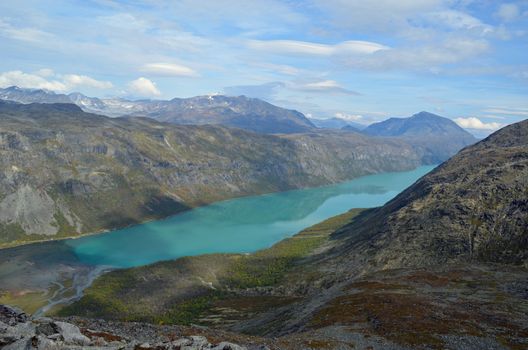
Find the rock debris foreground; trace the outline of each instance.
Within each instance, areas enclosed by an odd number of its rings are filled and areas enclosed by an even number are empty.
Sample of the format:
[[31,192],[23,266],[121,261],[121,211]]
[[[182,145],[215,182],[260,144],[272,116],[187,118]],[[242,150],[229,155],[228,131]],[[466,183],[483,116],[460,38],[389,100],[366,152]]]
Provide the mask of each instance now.
[[32,318],[21,310],[7,305],[0,305],[0,348],[7,350],[20,350],[31,349],[46,350],[101,349],[162,350],[234,350],[269,349],[265,346],[247,347],[224,341],[212,345],[205,336],[188,336],[175,339],[162,341],[158,340],[151,343],[130,337],[103,331],[93,330],[86,328],[80,328],[73,324],[44,317]]

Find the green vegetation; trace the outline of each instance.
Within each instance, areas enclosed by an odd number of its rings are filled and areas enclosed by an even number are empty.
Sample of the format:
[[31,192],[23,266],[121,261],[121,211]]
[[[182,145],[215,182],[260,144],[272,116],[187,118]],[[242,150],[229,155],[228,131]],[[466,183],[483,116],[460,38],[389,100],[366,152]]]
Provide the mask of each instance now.
[[325,242],[330,234],[347,223],[361,211],[360,209],[355,209],[346,213],[328,219],[304,230],[292,237],[281,241],[268,249],[262,250],[250,255],[244,256],[238,256],[229,272],[225,281],[230,287],[237,288],[246,288],[268,286],[276,285],[281,282],[286,272],[300,259],[308,255]]
[[249,255],[233,254],[215,254],[184,258],[172,261],[161,262],[146,266],[114,271],[100,277],[85,292],[83,298],[59,311],[60,316],[75,315],[168,324],[185,324],[196,323],[202,315],[208,312],[217,301],[236,298],[238,289],[279,285],[297,264],[327,242],[330,235],[341,227],[351,222],[361,210],[355,209],[329,219],[304,230],[298,234],[282,241],[269,248]]

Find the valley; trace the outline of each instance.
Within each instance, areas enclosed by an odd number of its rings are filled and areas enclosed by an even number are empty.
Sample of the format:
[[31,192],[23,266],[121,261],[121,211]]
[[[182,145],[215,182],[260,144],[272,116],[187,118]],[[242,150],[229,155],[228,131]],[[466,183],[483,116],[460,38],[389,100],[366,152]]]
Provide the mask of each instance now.
[[528,0],[489,1],[409,0],[404,1],[320,0],[213,1],[113,0],[77,1],[0,0],[0,350],[528,350]]

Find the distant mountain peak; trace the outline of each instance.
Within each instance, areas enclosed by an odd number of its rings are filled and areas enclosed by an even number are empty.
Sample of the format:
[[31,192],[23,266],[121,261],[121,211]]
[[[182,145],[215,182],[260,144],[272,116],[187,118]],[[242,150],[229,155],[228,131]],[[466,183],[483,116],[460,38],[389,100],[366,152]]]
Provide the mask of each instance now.
[[411,142],[415,145],[423,149],[425,162],[434,164],[445,160],[466,146],[475,143],[476,139],[468,132],[459,126],[452,120],[426,111],[422,111],[407,118],[390,118],[384,121],[372,124],[362,131],[366,134],[374,136],[394,137],[403,138]]

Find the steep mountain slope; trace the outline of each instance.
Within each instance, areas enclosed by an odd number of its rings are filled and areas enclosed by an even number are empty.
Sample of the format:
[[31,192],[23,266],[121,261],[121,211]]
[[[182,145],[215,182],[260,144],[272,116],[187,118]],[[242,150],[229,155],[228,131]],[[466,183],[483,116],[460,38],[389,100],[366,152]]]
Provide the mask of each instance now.
[[131,115],[149,117],[160,121],[178,124],[191,124],[195,125],[214,124],[236,127],[261,133],[292,133],[309,131],[315,127],[302,113],[278,107],[261,100],[242,96],[234,97],[217,95],[201,96],[183,99],[177,98],[169,101],[163,100],[141,100],[133,101],[121,98],[103,99],[88,97],[79,93],[72,93],[68,95],[60,94],[45,90],[31,89],[23,89],[16,87],[12,87],[5,89],[0,89],[0,99],[24,103],[74,103],[87,112],[100,114],[114,117]]
[[375,262],[377,268],[391,268],[445,263],[453,260],[498,262],[520,264],[528,264],[528,120],[504,128],[478,143],[465,149],[403,192],[383,207],[367,213],[353,225],[342,230],[341,235],[352,234],[349,247],[362,246],[367,248],[371,263]]
[[262,193],[334,183],[358,176],[377,172],[410,169],[419,165],[419,156],[410,145],[394,140],[372,140],[366,136],[343,133],[317,133],[277,136],[260,134],[217,126],[180,126],[162,123],[146,118],[112,118],[86,113],[73,104],[19,104],[0,102],[0,165],[3,170],[0,174],[0,241],[2,245],[88,233],[135,223],[149,219],[167,216],[190,207],[237,196]]
[[426,112],[420,112],[408,118],[391,118],[381,122],[372,124],[363,130],[364,134],[374,136],[403,138],[417,147],[421,149],[424,154],[424,160],[431,163],[438,163],[447,159],[464,147],[474,143],[476,140],[472,135],[460,127],[450,119],[442,117]]

